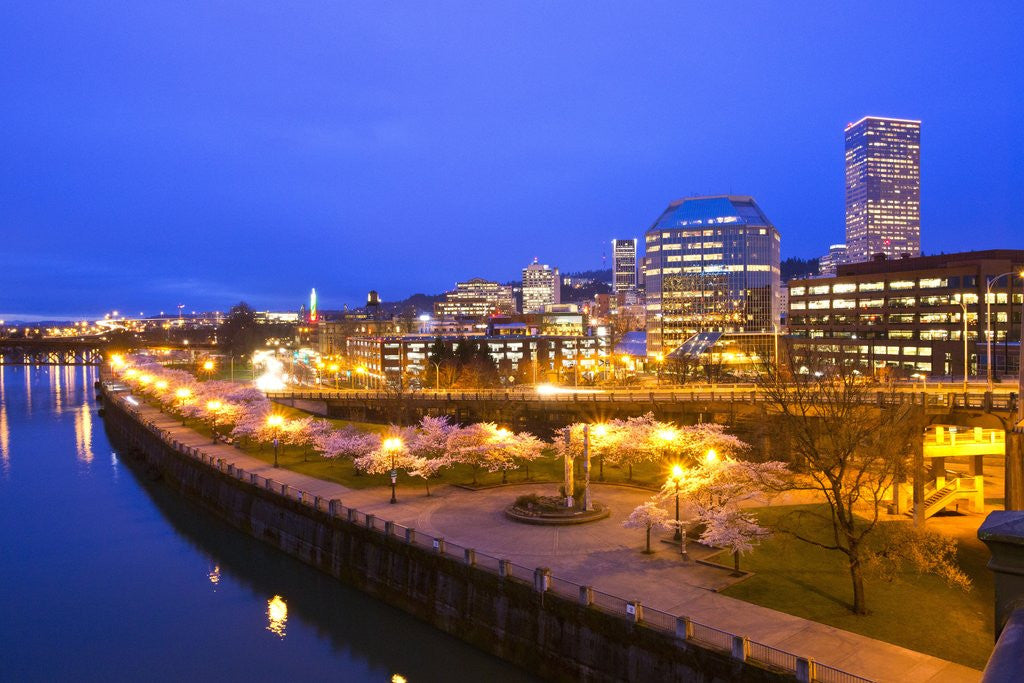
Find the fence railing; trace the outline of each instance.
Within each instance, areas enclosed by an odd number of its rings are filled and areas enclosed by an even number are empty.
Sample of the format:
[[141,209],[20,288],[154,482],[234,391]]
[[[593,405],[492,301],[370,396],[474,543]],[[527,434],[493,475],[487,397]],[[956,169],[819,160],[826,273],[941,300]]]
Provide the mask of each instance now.
[[[702,402],[757,403],[775,400],[763,391],[745,386],[727,386],[706,390],[639,391],[572,391],[545,393],[514,391],[443,392],[419,391],[399,395],[394,392],[360,391],[324,391],[272,392],[267,394],[269,399],[306,400],[341,400],[359,403],[396,401],[445,402],[476,402],[490,400],[545,404],[554,403],[675,403]],[[918,405],[933,408],[972,408],[992,410],[1013,410],[1016,399],[1011,393],[938,391],[878,390],[865,392],[860,400],[865,404],[886,407],[906,405]]]
[[[167,430],[144,418],[138,409],[114,395],[122,409],[134,415],[142,425],[176,451],[252,487],[316,509],[332,517],[394,538],[502,578],[530,585],[539,592],[552,594],[615,615],[644,627],[674,634],[679,641],[729,653],[733,658],[795,674],[799,681],[827,683],[872,683],[869,679],[754,641],[742,636],[686,617],[646,607],[638,600],[619,597],[551,574],[549,569],[527,567],[414,529],[344,505],[340,499],[327,500],[298,488],[240,468],[199,448],[180,442]],[[288,543],[308,553],[316,551],[313,543],[289,534]]]

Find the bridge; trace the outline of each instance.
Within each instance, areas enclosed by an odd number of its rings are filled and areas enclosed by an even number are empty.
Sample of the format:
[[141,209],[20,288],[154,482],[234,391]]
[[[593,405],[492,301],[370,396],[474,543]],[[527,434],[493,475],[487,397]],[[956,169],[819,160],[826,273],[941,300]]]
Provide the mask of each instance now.
[[[105,337],[99,336],[81,337],[0,338],[0,365],[75,365],[98,366],[103,362],[104,355],[110,343]],[[138,348],[164,348],[168,349],[212,351],[218,349],[214,344],[185,344],[158,342],[132,342]]]
[[[393,391],[313,390],[268,393],[271,400],[325,416],[359,421],[411,423],[427,415],[447,415],[461,422],[494,421],[519,429],[533,429],[544,433],[578,420],[592,421],[636,417],[652,411],[658,418],[686,423],[703,420],[729,421],[741,414],[757,414],[769,409],[769,396],[757,387],[740,385],[640,391],[558,390],[547,392],[526,390],[432,391],[397,392]],[[864,404],[880,407],[921,406],[928,415],[937,417],[959,413],[1011,414],[1017,407],[1017,397],[1008,391],[959,393],[933,390],[918,391],[908,388],[894,391],[882,389],[863,392]]]

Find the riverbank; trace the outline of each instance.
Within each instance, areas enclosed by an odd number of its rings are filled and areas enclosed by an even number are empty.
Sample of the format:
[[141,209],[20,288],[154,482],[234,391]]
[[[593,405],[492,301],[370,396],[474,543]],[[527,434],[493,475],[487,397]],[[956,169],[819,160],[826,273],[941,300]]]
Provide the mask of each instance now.
[[[714,624],[718,632],[743,634],[795,660],[794,650],[815,657],[818,661],[879,680],[977,680],[979,673],[929,656],[721,596],[706,588],[708,579],[695,572],[719,570],[682,565],[669,549],[652,557],[641,556],[634,546],[638,539],[609,542],[624,531],[615,519],[602,528],[588,525],[577,530],[541,536],[536,528],[503,526],[490,515],[492,503],[510,496],[509,492],[442,491],[432,499],[400,497],[400,505],[390,506],[379,490],[354,491],[298,473],[273,469],[267,464],[224,445],[211,446],[206,438],[183,428],[171,418],[141,404],[137,410],[190,448],[198,446],[237,471],[288,483],[286,492],[303,491],[308,501],[339,499],[371,514],[383,530],[382,516],[396,522],[391,531],[407,525],[446,539],[445,550],[471,548],[513,561],[520,566],[523,578],[531,581],[533,567],[550,567],[555,579],[552,592],[578,598],[579,583],[594,586],[599,605],[604,596],[621,595],[642,602],[649,632],[663,625],[671,634],[677,614],[686,614],[692,621]],[[625,616],[625,600],[608,600],[613,612]],[[719,638],[719,644],[731,648],[727,638]],[[553,598],[551,590],[544,594],[544,599]]]

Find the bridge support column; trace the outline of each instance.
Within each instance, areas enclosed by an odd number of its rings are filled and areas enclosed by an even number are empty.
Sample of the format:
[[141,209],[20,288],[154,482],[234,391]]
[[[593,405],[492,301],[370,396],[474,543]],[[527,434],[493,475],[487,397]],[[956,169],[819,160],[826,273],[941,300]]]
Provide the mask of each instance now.
[[925,484],[925,478],[924,457],[923,453],[924,447],[924,437],[922,433],[921,438],[915,440],[913,444],[914,454],[913,488],[914,514],[914,525],[922,529],[925,524],[924,488]]
[[980,476],[984,474],[984,456],[980,455],[976,456],[973,456],[969,465],[969,471],[972,476]]
[[1024,510],[1024,433],[1007,430],[1006,436],[1005,477],[1005,497],[1004,506],[1006,510]]

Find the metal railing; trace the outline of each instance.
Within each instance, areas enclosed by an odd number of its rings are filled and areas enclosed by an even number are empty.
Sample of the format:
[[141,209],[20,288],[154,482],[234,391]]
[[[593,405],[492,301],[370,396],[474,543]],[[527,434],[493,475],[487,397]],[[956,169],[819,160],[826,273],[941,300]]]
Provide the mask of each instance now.
[[[763,391],[751,386],[735,385],[708,389],[637,391],[572,391],[542,394],[534,392],[487,390],[470,392],[462,391],[417,391],[399,395],[393,392],[363,391],[314,391],[270,392],[266,396],[273,400],[342,400],[361,403],[396,401],[429,402],[458,402],[496,400],[508,402],[546,404],[601,403],[678,403],[701,402],[759,403],[773,400]],[[933,408],[975,408],[993,410],[1013,410],[1016,402],[1010,393],[981,392],[958,392],[947,390],[916,391],[900,389],[895,391],[875,390],[863,392],[862,404],[884,407],[918,405]]]
[[[125,410],[135,416],[142,425],[176,451],[254,488],[318,510],[341,521],[401,540],[415,546],[465,564],[471,564],[476,570],[497,575],[505,580],[517,581],[574,602],[615,615],[644,627],[675,635],[679,641],[730,653],[733,658],[796,674],[800,680],[828,683],[871,683],[871,680],[747,638],[686,617],[646,607],[636,600],[630,600],[553,575],[545,568],[531,568],[436,537],[342,504],[338,499],[327,500],[298,488],[236,467],[223,459],[174,439],[170,432],[143,418],[138,410],[115,395],[114,399]],[[318,548],[308,541],[282,532],[282,540],[308,554],[316,552]]]

